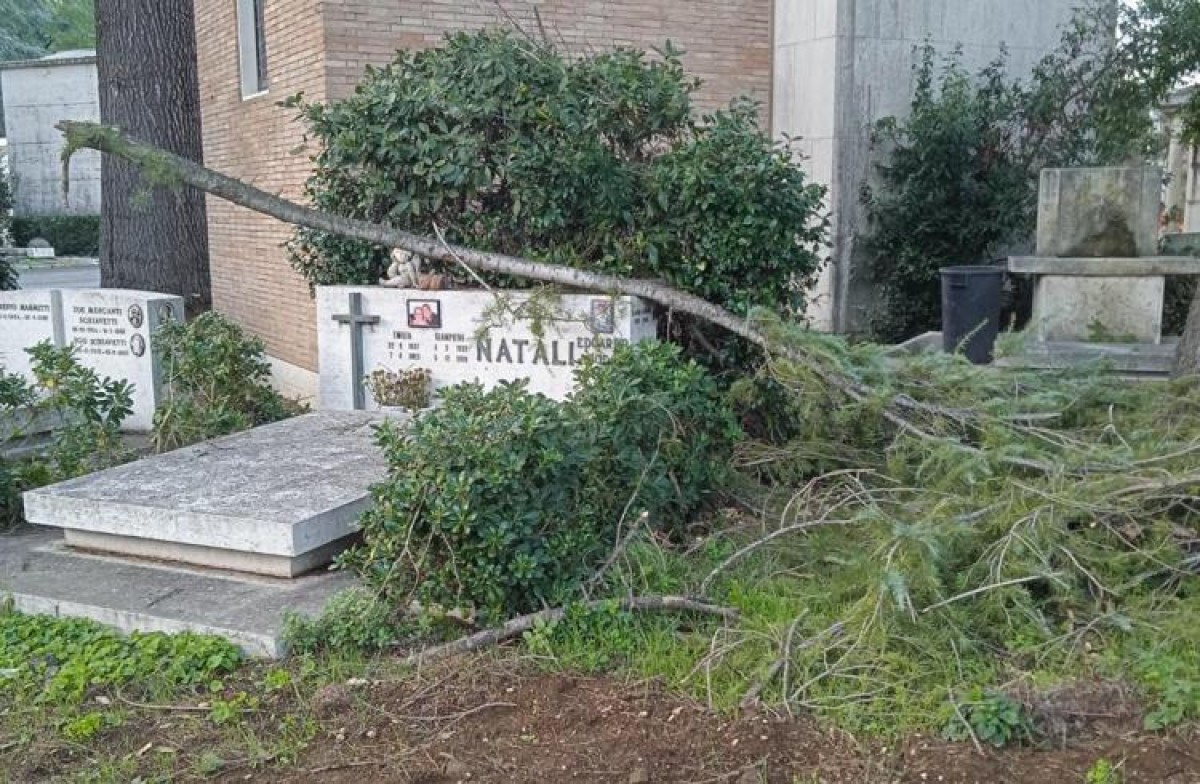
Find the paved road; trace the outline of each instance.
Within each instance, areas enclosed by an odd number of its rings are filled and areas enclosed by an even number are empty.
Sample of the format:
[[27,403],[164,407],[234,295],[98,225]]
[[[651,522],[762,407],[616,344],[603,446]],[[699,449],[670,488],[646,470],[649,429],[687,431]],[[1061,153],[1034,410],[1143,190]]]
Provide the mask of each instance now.
[[87,265],[63,267],[51,267],[23,270],[19,271],[19,280],[21,288],[94,288],[100,286],[100,275],[98,265]]

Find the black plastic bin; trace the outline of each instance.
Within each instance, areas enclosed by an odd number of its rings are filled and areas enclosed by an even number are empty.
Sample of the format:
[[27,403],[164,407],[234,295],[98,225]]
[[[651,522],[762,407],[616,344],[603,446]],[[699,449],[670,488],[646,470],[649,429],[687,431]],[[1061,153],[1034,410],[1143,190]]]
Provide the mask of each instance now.
[[1002,304],[1004,273],[1003,268],[994,266],[961,266],[941,269],[943,342],[944,351],[951,353],[962,352],[973,364],[987,364],[993,361],[994,347],[999,331]]

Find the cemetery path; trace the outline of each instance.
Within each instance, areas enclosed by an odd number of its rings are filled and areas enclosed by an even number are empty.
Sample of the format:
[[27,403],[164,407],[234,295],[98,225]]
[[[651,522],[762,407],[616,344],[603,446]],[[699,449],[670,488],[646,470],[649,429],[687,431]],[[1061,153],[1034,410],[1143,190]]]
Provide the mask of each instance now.
[[[421,782],[610,782],[636,784],[666,782],[754,784],[760,782],[876,783],[1082,781],[1100,758],[1122,765],[1126,782],[1194,782],[1200,780],[1200,759],[1189,750],[1189,738],[1143,735],[1136,718],[1089,725],[1065,748],[992,750],[917,736],[891,749],[819,727],[807,719],[757,715],[723,719],[700,704],[671,695],[659,683],[540,673],[511,660],[484,657],[451,663],[423,675],[420,685],[406,681],[327,687],[316,695],[311,706],[322,731],[292,770],[256,773],[252,780],[291,784],[302,782]],[[1113,707],[1078,697],[1068,710],[1091,716],[1112,716]],[[245,780],[246,770],[230,771],[226,782]],[[1093,701],[1107,699],[1101,691],[1090,696]]]

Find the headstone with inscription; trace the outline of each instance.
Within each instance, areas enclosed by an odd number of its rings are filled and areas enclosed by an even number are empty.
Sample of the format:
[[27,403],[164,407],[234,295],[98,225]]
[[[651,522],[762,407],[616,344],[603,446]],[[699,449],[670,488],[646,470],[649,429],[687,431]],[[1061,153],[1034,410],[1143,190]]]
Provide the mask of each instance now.
[[105,376],[128,381],[133,385],[133,411],[123,424],[127,430],[144,431],[151,428],[155,410],[161,397],[161,368],[153,334],[159,325],[184,319],[184,301],[178,296],[123,289],[72,289],[60,291],[64,342],[75,346],[80,362]]
[[490,387],[501,381],[528,379],[530,390],[563,400],[574,387],[574,369],[588,354],[609,355],[616,345],[656,338],[657,327],[651,306],[637,298],[568,293],[554,298],[539,297],[527,292],[470,290],[430,291],[366,287],[319,287],[317,293],[320,402],[323,408],[337,410],[378,407],[363,390],[364,377],[377,370],[400,371],[422,367],[431,371],[435,388],[476,380]]
[[60,292],[49,288],[0,292],[0,364],[7,372],[23,376],[31,380],[31,359],[26,350],[42,342],[48,342],[57,346],[63,343]]

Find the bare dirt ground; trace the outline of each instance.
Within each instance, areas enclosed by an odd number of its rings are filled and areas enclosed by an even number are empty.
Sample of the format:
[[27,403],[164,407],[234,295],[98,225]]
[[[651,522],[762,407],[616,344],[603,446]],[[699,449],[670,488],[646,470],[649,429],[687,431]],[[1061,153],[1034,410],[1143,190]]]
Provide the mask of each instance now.
[[[517,668],[498,667],[468,676],[454,670],[440,674],[419,689],[395,682],[325,688],[312,704],[324,733],[307,751],[298,769],[253,776],[257,782],[466,782],[685,782],[780,783],[807,782],[1084,782],[1087,771],[1102,757],[1122,766],[1125,782],[1200,782],[1200,759],[1189,737],[1152,737],[1139,732],[1131,712],[1102,713],[1100,723],[1081,722],[1071,730],[1077,739],[1064,747],[997,751],[918,737],[896,748],[864,744],[803,719],[757,715],[728,719],[715,715],[702,706],[671,695],[656,684],[529,673]],[[233,772],[225,780],[243,780]]]
[[[758,782],[864,784],[909,783],[1085,782],[1088,770],[1101,758],[1120,765],[1124,782],[1200,783],[1200,755],[1190,734],[1153,736],[1139,731],[1138,717],[1102,694],[1106,710],[1076,711],[1070,742],[1046,748],[989,749],[917,736],[890,749],[880,742],[864,743],[804,719],[765,715],[719,716],[700,705],[669,693],[656,683],[542,673],[510,659],[458,660],[406,680],[345,681],[304,696],[285,693],[265,702],[247,721],[268,740],[284,715],[303,715],[316,721],[316,735],[294,758],[255,766],[229,752],[230,731],[166,705],[131,714],[127,723],[101,740],[108,753],[129,756],[151,747],[176,750],[171,781],[373,784],[380,781],[437,784],[460,782],[600,782],[622,784],[666,782],[753,784]],[[79,776],[88,766],[86,751],[49,745],[29,749],[8,774],[14,782],[39,782]],[[209,778],[197,773],[197,761],[203,753],[220,753],[226,764]],[[161,780],[161,773],[140,780]]]

